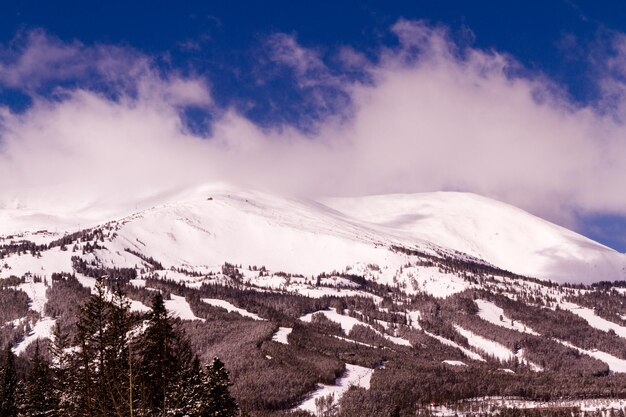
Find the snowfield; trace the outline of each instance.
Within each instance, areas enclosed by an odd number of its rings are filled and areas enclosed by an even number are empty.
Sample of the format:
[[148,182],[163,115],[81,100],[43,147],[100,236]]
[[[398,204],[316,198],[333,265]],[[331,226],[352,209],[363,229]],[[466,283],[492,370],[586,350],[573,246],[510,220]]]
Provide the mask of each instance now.
[[336,323],[340,324],[342,329],[345,334],[349,334],[352,330],[354,326],[358,325],[362,325],[368,327],[372,327],[367,324],[362,322],[355,318],[347,315],[339,314],[334,307],[329,310],[323,310],[317,311],[303,316],[298,319],[304,322],[311,323],[314,315],[319,314],[324,315],[328,319]]
[[467,366],[464,362],[455,360],[444,360],[442,363],[453,366]]
[[595,277],[604,277],[608,280],[626,279],[626,256],[576,233],[537,217],[513,206],[473,194],[452,192],[384,195],[355,198],[336,198],[323,200],[327,205],[346,215],[392,231],[404,237],[410,236],[430,242],[436,245],[468,254],[504,269],[523,275],[563,282],[592,282]]
[[15,254],[4,259],[0,263],[0,278],[6,278],[12,275],[18,276],[22,276],[26,274],[31,274],[35,276],[50,278],[51,274],[55,272],[65,272],[70,273],[73,271],[71,261],[72,251],[62,251],[58,248],[55,248],[41,253],[41,257],[34,257],[28,253],[20,256]]
[[626,372],[626,360],[618,358],[608,353],[596,350],[586,350],[578,347],[568,342],[556,339],[555,340],[559,343],[563,344],[563,345],[574,349],[588,356],[592,357],[601,361],[605,363],[609,366],[609,370],[613,372],[622,373]]
[[465,356],[471,359],[483,362],[486,360],[480,355],[464,347],[453,341],[438,335],[425,331],[426,334],[431,337],[434,338],[443,344],[459,349]]
[[453,274],[442,272],[436,267],[408,267],[403,269],[400,275],[403,282],[409,282],[413,291],[419,291],[424,292],[438,298],[445,298],[449,296],[463,291],[471,287],[465,280]]
[[38,312],[42,317],[44,314],[44,308],[47,301],[46,293],[47,289],[46,285],[42,282],[33,282],[32,280],[19,285],[18,288],[19,289],[26,293],[30,300],[29,308],[34,311]]
[[[120,247],[125,247],[147,254],[159,260],[166,269],[181,267],[193,268],[198,267],[216,268],[227,262],[246,266],[251,265],[264,266],[271,270],[310,276],[335,270],[342,271],[348,266],[358,263],[371,263],[390,266],[389,270],[380,275],[391,283],[392,275],[406,259],[405,255],[392,252],[381,242],[398,244],[398,240],[354,223],[332,210],[313,202],[278,197],[262,193],[232,189],[204,191],[197,190],[190,196],[174,203],[164,204],[129,217],[116,224],[118,236],[113,241]],[[271,245],[267,244],[267,236],[272,236]]]
[[[445,297],[468,288],[468,283],[453,275],[426,268],[415,269],[408,265],[412,257],[389,248],[398,246],[430,254],[443,253],[480,259],[497,266],[520,274],[559,281],[589,281],[597,277],[607,280],[626,279],[626,256],[563,228],[550,223],[509,205],[475,195],[450,192],[325,199],[318,201],[285,197],[223,184],[209,185],[171,192],[112,207],[99,207],[72,212],[70,207],[49,206],[49,213],[32,213],[27,209],[0,209],[0,239],[7,241],[9,233],[19,233],[26,238],[34,236],[41,241],[49,241],[80,228],[107,224],[115,231],[115,239],[102,243],[107,249],[95,251],[103,266],[132,267],[146,266],[142,260],[127,252],[127,248],[158,259],[170,275],[172,267],[202,272],[218,269],[226,261],[246,267],[250,265],[265,266],[270,270],[303,275],[309,277],[333,271],[355,273],[392,286],[398,279],[407,292],[423,291],[438,297]],[[41,260],[26,256],[10,256],[5,262],[9,268],[0,268],[0,276],[20,275],[26,272],[46,276],[52,272],[71,271],[71,251],[62,252],[58,248],[44,253]],[[267,244],[267,235],[272,237],[271,245]]]

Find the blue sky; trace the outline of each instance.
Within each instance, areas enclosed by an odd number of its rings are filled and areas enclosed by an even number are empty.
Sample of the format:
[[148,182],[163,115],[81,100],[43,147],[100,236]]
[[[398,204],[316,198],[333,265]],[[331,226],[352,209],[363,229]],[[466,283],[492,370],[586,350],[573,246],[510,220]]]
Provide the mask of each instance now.
[[[623,182],[623,113],[622,87],[626,76],[622,37],[626,30],[626,5],[619,2],[563,1],[544,2],[446,1],[351,2],[332,1],[196,2],[137,1],[133,2],[41,2],[8,0],[0,6],[0,103],[8,109],[5,123],[16,137],[47,133],[34,129],[74,109],[72,115],[98,125],[90,113],[79,113],[77,90],[93,93],[105,102],[80,102],[84,108],[101,106],[139,118],[138,107],[172,113],[182,121],[184,135],[231,144],[229,132],[249,134],[254,145],[272,149],[274,142],[304,142],[294,149],[280,148],[273,153],[296,155],[310,172],[320,165],[333,175],[319,182],[334,184],[354,152],[333,142],[351,142],[368,125],[357,122],[378,108],[375,103],[397,98],[407,112],[404,119],[380,116],[379,122],[402,126],[414,117],[447,117],[445,101],[440,113],[425,115],[418,98],[429,77],[438,77],[424,68],[430,65],[451,76],[434,82],[449,100],[475,102],[483,111],[468,118],[480,117],[485,131],[475,131],[477,145],[498,144],[507,130],[500,125],[516,112],[528,114],[528,119],[514,121],[520,134],[504,139],[503,149],[514,149],[525,139],[523,127],[538,116],[545,130],[529,129],[526,135],[571,135],[583,130],[587,136],[575,139],[575,145],[550,144],[551,155],[534,155],[500,166],[497,154],[482,164],[464,166],[453,174],[439,175],[432,181],[411,181],[447,167],[446,153],[454,152],[456,132],[439,135],[438,125],[418,126],[442,147],[427,143],[408,148],[409,139],[387,143],[381,138],[377,150],[368,142],[357,150],[368,157],[350,169],[357,173],[339,189],[338,194],[431,191],[439,189],[478,192],[509,202],[626,252],[626,203],[615,196]],[[371,177],[366,167],[381,150],[396,149],[377,168],[383,172],[406,154],[426,149],[442,157],[426,171],[412,172],[410,159],[398,163],[398,170]],[[246,166],[252,177],[268,168],[249,163],[252,154],[242,152],[233,158]],[[485,102],[491,94],[512,112],[492,116]],[[532,95],[534,103],[517,110],[517,100],[507,99],[521,89]],[[465,84],[482,83],[480,91],[458,93],[454,80],[460,76]],[[309,148],[311,140],[338,149],[331,155],[318,156],[324,151]],[[297,178],[319,193],[328,193],[328,186],[311,186],[317,176]],[[448,116],[454,121],[466,119],[461,106]],[[412,100],[403,101],[402,86],[411,85]],[[15,182],[33,186],[35,180],[15,177]],[[534,170],[537,178],[523,182],[521,178]],[[531,154],[536,142],[518,152]],[[577,178],[577,165],[584,166],[585,174]],[[272,161],[264,152],[253,159]],[[603,154],[587,159],[590,149]],[[498,130],[491,142],[481,141]],[[281,179],[286,173],[278,171],[273,176]],[[480,167],[491,164],[493,170],[485,171]],[[543,165],[533,168],[536,159]],[[137,100],[130,106],[125,99]]]
[[[21,31],[40,28],[66,41],[79,40],[87,44],[102,43],[131,46],[149,54],[160,55],[176,68],[197,70],[210,76],[219,88],[214,93],[223,100],[267,94],[269,90],[255,88],[255,78],[249,74],[258,61],[258,50],[265,37],[277,32],[295,34],[302,45],[318,48],[329,55],[335,49],[347,45],[364,52],[374,52],[381,43],[392,44],[397,41],[387,31],[399,18],[423,20],[448,26],[457,41],[486,49],[493,49],[511,54],[530,70],[544,72],[567,88],[569,94],[578,100],[589,100],[596,93],[586,78],[588,74],[586,55],[589,49],[599,47],[611,31],[626,31],[626,6],[620,2],[535,1],[523,2],[478,1],[469,6],[466,1],[343,2],[333,1],[300,2],[270,0],[265,2],[242,1],[222,2],[113,1],[104,3],[71,1],[44,2],[28,1],[3,1],[0,23],[0,40],[4,43],[10,42]],[[233,71],[240,72],[239,77],[234,76]]]

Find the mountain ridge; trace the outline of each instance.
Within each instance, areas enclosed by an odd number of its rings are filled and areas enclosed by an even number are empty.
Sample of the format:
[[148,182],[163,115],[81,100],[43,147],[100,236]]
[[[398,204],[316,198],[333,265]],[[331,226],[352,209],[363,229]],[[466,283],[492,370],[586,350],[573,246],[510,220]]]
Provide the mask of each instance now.
[[[103,208],[98,211],[57,211],[58,215],[12,210],[0,210],[0,236],[19,235],[20,227],[29,231],[24,236],[45,241],[42,230],[57,238],[67,233],[108,224],[131,224],[136,234],[145,235],[148,230],[158,230],[167,224],[169,237],[180,231],[180,239],[186,239],[192,253],[200,242],[189,242],[189,236],[196,236],[208,251],[222,255],[207,255],[213,263],[229,262],[253,264],[270,263],[273,269],[294,273],[316,274],[342,269],[355,263],[390,263],[389,255],[371,247],[399,245],[424,251],[456,252],[518,274],[559,282],[585,282],[622,280],[626,278],[626,256],[574,232],[504,203],[473,194],[450,192],[384,195],[348,198],[328,198],[316,200],[293,198],[222,184],[214,184],[178,191],[171,191],[127,206]],[[276,252],[287,253],[297,257],[299,252],[312,260],[306,266],[279,261]],[[154,255],[163,250],[156,246],[167,246],[172,239],[155,238]],[[270,235],[275,243],[271,250],[267,250],[264,240]],[[182,261],[192,264],[203,261],[199,255]],[[128,236],[129,246],[137,248],[132,236]],[[220,224],[230,224],[230,230],[220,229]],[[133,227],[132,223],[142,223],[144,227]],[[228,237],[235,232],[238,237]]]

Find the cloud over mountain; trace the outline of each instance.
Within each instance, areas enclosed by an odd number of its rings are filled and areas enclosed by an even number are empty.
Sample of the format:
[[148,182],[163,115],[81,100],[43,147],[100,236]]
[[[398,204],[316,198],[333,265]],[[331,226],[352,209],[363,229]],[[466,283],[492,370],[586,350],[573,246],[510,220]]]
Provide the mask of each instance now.
[[[212,99],[210,79],[157,67],[151,57],[131,49],[114,46],[65,43],[40,31],[27,34],[0,50],[0,83],[6,88],[20,90],[32,98],[32,106],[17,114],[4,107],[0,114],[0,206],[47,209],[57,204],[69,210],[104,201],[121,201],[203,181],[239,181],[306,194],[345,195],[442,190],[470,191],[503,200],[570,226],[577,212],[610,212],[626,214],[626,196],[622,191],[626,170],[626,131],[622,116],[624,85],[615,73],[626,60],[620,52],[621,38],[617,37],[609,71],[598,73],[604,99],[583,105],[572,101],[548,78],[527,71],[511,57],[497,52],[457,46],[449,37],[446,28],[400,20],[391,29],[399,42],[394,46],[381,46],[373,57],[346,47],[332,56],[340,66],[329,67],[321,53],[299,45],[295,36],[279,33],[268,40],[268,60],[288,71],[311,99],[324,110],[308,130],[287,124],[259,126],[235,106],[218,106]],[[199,133],[187,125],[187,112],[191,107],[211,114],[210,129]]]

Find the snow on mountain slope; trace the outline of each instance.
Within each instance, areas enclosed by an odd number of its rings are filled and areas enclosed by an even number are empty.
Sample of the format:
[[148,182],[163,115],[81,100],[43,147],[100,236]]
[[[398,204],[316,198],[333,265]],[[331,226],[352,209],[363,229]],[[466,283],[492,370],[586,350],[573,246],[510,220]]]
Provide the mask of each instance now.
[[522,349],[515,353],[505,346],[492,340],[487,339],[457,325],[454,325],[455,329],[468,340],[468,344],[474,348],[487,354],[501,361],[508,361],[517,358],[522,363],[528,364],[534,371],[541,371],[541,367],[525,359],[524,354],[524,350]]
[[346,370],[343,376],[337,379],[334,385],[318,384],[317,390],[304,402],[296,408],[314,413],[317,411],[316,400],[332,395],[332,401],[334,405],[339,401],[344,393],[352,386],[369,389],[370,385],[370,381],[374,370],[356,365],[346,364]]
[[565,341],[554,339],[559,343],[563,344],[565,346],[575,349],[581,353],[599,360],[607,364],[612,372],[626,373],[626,360],[618,358],[608,353],[600,351],[596,349],[590,350],[585,350]]
[[506,316],[503,309],[499,307],[495,304],[486,300],[476,299],[474,301],[479,308],[478,315],[480,318],[495,325],[520,332],[538,336],[540,334],[518,321],[515,321]]
[[623,338],[626,338],[626,327],[620,325],[616,323],[607,320],[597,315],[593,309],[582,307],[570,302],[560,302],[559,307],[572,312],[573,313],[586,320],[590,326],[606,332],[611,331],[615,332],[615,334]]
[[288,338],[289,334],[294,330],[291,328],[283,327],[279,327],[278,331],[273,335],[272,340],[282,344],[288,344]]
[[190,306],[185,297],[181,296],[177,296],[173,294],[170,294],[170,299],[164,301],[166,308],[171,315],[180,319],[193,321],[196,320],[204,321],[206,319],[199,318],[195,316]]
[[212,299],[204,298],[200,300],[213,306],[222,308],[230,312],[235,312],[244,317],[252,318],[254,320],[264,321],[264,319],[259,316],[244,309],[238,307],[227,301],[219,299]]
[[[406,244],[402,240],[351,220],[317,203],[277,197],[259,192],[225,189],[197,192],[182,200],[149,209],[113,223],[117,237],[104,245],[110,249],[108,255],[100,251],[98,257],[115,257],[115,264],[122,267],[125,262],[120,255],[128,248],[158,259],[165,267],[208,268],[214,269],[228,262],[237,264],[265,266],[271,270],[310,276],[333,271],[343,271],[347,266],[376,264],[388,269],[380,273],[391,281],[393,273],[408,259],[406,255],[389,251],[391,244]],[[127,259],[128,266],[136,265],[136,259]]]
[[382,227],[406,237],[410,236],[471,255],[504,269],[523,275],[563,282],[591,282],[601,280],[617,280],[626,278],[626,256],[578,234],[509,205],[473,194],[450,192],[386,195],[355,198],[341,198],[325,199],[324,203],[348,216]]
[[[396,245],[432,254],[458,251],[519,274],[565,282],[626,279],[626,256],[563,228],[550,223],[511,206],[471,194],[455,193],[439,193],[326,199],[321,202],[284,197],[222,184],[212,184],[184,190],[173,191],[141,200],[102,207],[87,205],[76,212],[64,207],[50,207],[50,214],[15,208],[0,209],[0,243],[9,241],[12,234],[41,241],[51,240],[84,225],[83,220],[93,226],[105,224],[114,230],[116,237],[103,243],[105,249],[96,251],[97,260],[105,267],[134,267],[143,261],[126,249],[157,259],[167,269],[174,267],[197,271],[218,270],[226,261],[235,264],[265,266],[270,269],[309,277],[334,271],[355,273],[387,284],[404,283],[408,292],[423,290],[441,298],[469,288],[467,284],[434,268],[428,276],[426,269],[406,266],[412,256],[389,249]],[[29,272],[49,276],[49,270],[71,271],[70,253],[56,250],[45,252],[41,260],[12,256],[5,261],[8,267],[0,272],[4,276]]]
[[464,355],[471,359],[483,362],[486,361],[480,355],[462,346],[455,342],[435,334],[425,331],[427,335],[434,338],[443,344],[459,349]]
[[182,201],[198,192],[229,187],[220,183],[213,183],[198,187],[172,189],[152,194],[148,192],[144,195],[138,196],[133,199],[120,199],[110,195],[103,196],[99,199],[82,201],[79,205],[79,199],[72,199],[68,202],[61,200],[51,192],[42,195],[26,197],[23,201],[0,201],[0,244],[6,235],[23,238],[38,243],[45,243],[58,238],[65,233],[95,227],[107,222],[125,217],[170,202]]
[[[311,323],[315,314],[321,314],[331,321],[339,324],[346,335],[349,335],[355,325],[359,325],[371,329],[376,333],[395,344],[410,347],[413,345],[407,340],[402,338],[381,333],[372,326],[353,317],[342,314],[339,314],[335,308],[331,308],[330,310],[323,310],[308,314],[300,318],[301,321]],[[384,322],[380,322],[385,327],[387,327],[388,323]]]
[[41,320],[37,321],[32,330],[23,340],[12,349],[15,354],[19,355],[24,352],[29,345],[38,339],[46,339],[51,337],[53,333],[53,329],[56,323],[56,319],[46,317]]
[[55,272],[72,272],[71,253],[66,251],[65,252],[55,248],[41,254],[41,257],[36,257],[29,254],[25,254],[21,256],[13,255],[3,260],[0,269],[0,278],[6,278],[12,275],[18,276],[22,276],[29,273],[41,276],[49,276]]

